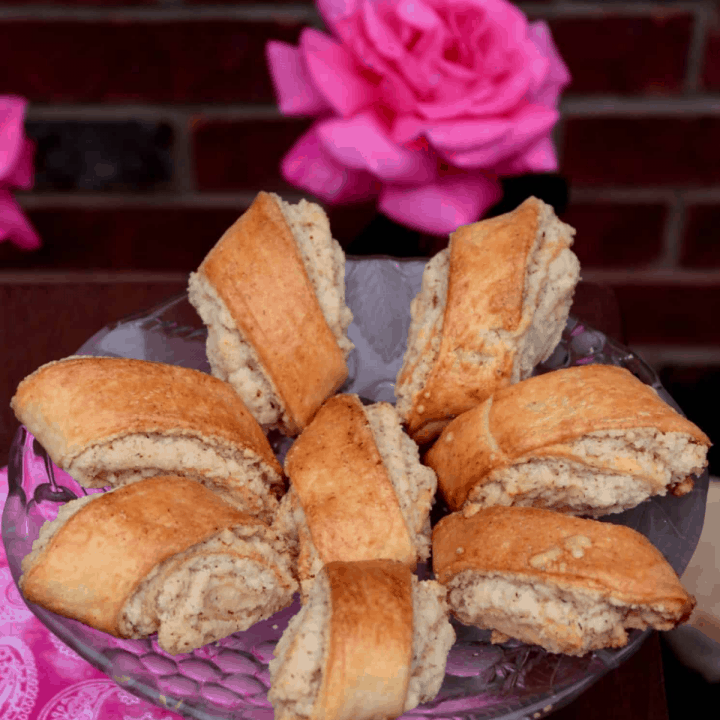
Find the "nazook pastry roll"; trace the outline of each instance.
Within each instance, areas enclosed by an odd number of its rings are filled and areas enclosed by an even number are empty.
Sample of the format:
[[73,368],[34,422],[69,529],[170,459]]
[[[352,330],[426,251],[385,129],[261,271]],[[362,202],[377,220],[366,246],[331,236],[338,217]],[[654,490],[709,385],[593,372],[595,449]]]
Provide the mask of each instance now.
[[346,360],[353,346],[346,334],[353,315],[345,303],[345,256],[339,244],[332,237],[328,220],[321,207],[303,200],[294,206],[272,193],[260,192],[249,209],[228,229],[189,280],[189,299],[208,328],[207,355],[214,375],[230,383],[265,430],[276,428],[286,435],[295,436],[305,427],[324,400],[338,390],[348,376]]
[[244,511],[269,520],[273,516],[284,488],[282,469],[259,425],[229,385],[205,373],[181,367],[134,359],[76,356],[44,365],[20,383],[11,404],[17,417],[39,441],[55,464],[85,487],[116,486],[142,478],[164,474],[180,475],[201,482]]
[[451,509],[470,513],[479,508],[497,505],[517,505],[543,507],[570,514],[596,516],[619,512],[635,506],[654,495],[685,494],[693,488],[692,476],[703,472],[710,441],[702,431],[663,401],[654,389],[633,376],[627,369],[606,365],[584,365],[539,375],[497,392],[491,399],[453,420],[423,459],[437,473],[439,487]]
[[201,485],[185,478],[166,476],[145,479],[104,493],[73,500],[61,507],[56,520],[44,524],[30,554],[23,559],[19,585],[26,599],[57,613],[79,621],[117,637],[143,638],[158,632],[158,645],[171,654],[183,653],[247,628],[290,605],[297,587],[284,541],[262,521],[244,514]]
[[370,720],[394,718],[436,697],[444,678],[447,655],[455,640],[455,633],[448,620],[444,589],[435,581],[418,581],[407,566],[394,561],[379,560],[360,562],[332,562],[324,567],[312,587],[308,601],[290,622],[275,650],[275,659],[270,662],[271,686],[268,697],[274,708],[276,720]]
[[687,620],[696,604],[662,554],[641,534],[626,527],[535,508],[495,507],[480,510],[470,518],[456,512],[442,519],[433,530],[433,567],[437,580],[447,588],[450,611],[465,624],[493,630],[492,642],[504,642],[508,637],[539,645],[551,652],[580,656],[593,649],[625,646],[628,628],[668,630]]
[[551,206],[532,196],[510,213],[459,228],[450,237],[449,246],[429,261],[424,272],[421,291],[412,302],[408,345],[396,383],[397,409],[413,438],[420,444],[431,441],[451,419],[480,403],[498,389],[527,378],[535,365],[549,358],[561,337],[579,276],[579,261],[570,249],[575,231],[556,217]]
[[304,596],[320,568],[327,562],[379,559],[397,560],[415,568],[418,559],[427,560],[430,550],[430,511],[436,488],[435,472],[420,464],[417,446],[402,430],[399,418],[391,405],[382,402],[365,407],[356,395],[337,395],[327,401],[287,453],[285,464],[286,472],[291,482],[290,492],[283,498],[275,524],[285,535],[298,538],[298,572]]

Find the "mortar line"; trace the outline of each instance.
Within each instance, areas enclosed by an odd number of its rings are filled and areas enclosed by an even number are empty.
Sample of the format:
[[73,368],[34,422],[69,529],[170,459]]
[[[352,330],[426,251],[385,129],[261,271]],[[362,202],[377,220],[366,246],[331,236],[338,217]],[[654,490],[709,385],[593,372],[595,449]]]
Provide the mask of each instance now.
[[659,116],[720,115],[720,95],[714,93],[693,97],[661,98],[630,98],[615,96],[567,96],[561,100],[561,111],[564,117],[613,117]]
[[631,345],[631,349],[635,351],[656,370],[668,366],[682,366],[687,367],[720,365],[720,347],[714,347],[710,345],[697,345],[679,346],[663,344],[638,343]]
[[242,103],[223,105],[191,104],[167,105],[149,104],[127,105],[111,105],[87,103],[68,106],[64,105],[60,106],[30,103],[27,112],[28,120],[53,120],[57,121],[80,120],[88,121],[97,120],[114,120],[118,121],[139,120],[150,120],[161,121],[165,120],[184,121],[190,116],[200,115],[208,119],[248,120],[259,119],[280,119],[284,118],[275,105]]
[[662,239],[662,252],[655,265],[659,268],[678,268],[681,249],[682,236],[685,220],[684,205],[678,193],[673,193],[672,201],[667,206],[668,210],[667,217],[663,230]]
[[601,284],[645,286],[652,285],[674,286],[675,287],[720,286],[720,269],[711,271],[661,267],[642,269],[591,269],[583,270],[582,274],[583,280]]
[[687,202],[720,202],[720,186],[705,188],[666,187],[615,187],[611,186],[599,187],[586,186],[572,189],[572,199],[584,202],[610,202],[622,204],[657,202],[672,203],[676,197],[681,197]]
[[164,5],[146,7],[138,6],[126,6],[98,8],[92,7],[70,7],[42,5],[24,6],[4,6],[0,4],[0,21],[49,21],[67,20],[90,23],[107,22],[145,22],[149,23],[179,21],[237,20],[251,22],[303,22],[313,25],[320,23],[320,17],[313,3],[297,3],[282,5],[271,3],[258,3],[253,5],[230,6]]
[[[294,119],[283,115],[273,103],[190,104],[165,105],[152,103],[114,105],[83,103],[70,106],[57,106],[49,104],[31,103],[28,108],[27,117],[32,120],[38,119],[53,120],[83,119],[91,116],[100,119],[164,119],[176,115],[200,115],[208,119]],[[592,116],[615,117],[657,116],[720,115],[720,94],[714,93],[691,97],[663,98],[634,98],[611,96],[567,96],[562,99],[560,107],[563,118]]]
[[[322,20],[313,3],[298,2],[284,5],[262,2],[251,5],[234,6],[230,5],[202,6],[171,2],[161,2],[157,5],[149,7],[135,6],[108,7],[104,8],[38,5],[28,6],[0,5],[0,20],[72,20],[80,22],[125,21],[152,22],[207,20],[212,19],[257,21],[303,21],[318,27],[322,27]],[[576,2],[560,1],[549,3],[521,2],[517,4],[522,11],[535,17],[557,18],[620,16],[655,16],[659,14],[692,14],[703,10],[705,4],[700,0],[694,2],[668,2],[661,5],[654,2]]]
[[[186,192],[180,193],[160,192],[151,194],[115,193],[97,193],[69,192],[65,193],[47,192],[34,193],[30,192],[16,193],[15,197],[23,209],[31,210],[64,208],[84,209],[153,208],[197,208],[218,209],[243,207],[251,204],[257,193],[253,191],[239,191],[235,192]],[[295,203],[308,195],[298,191],[284,190],[282,194],[285,200]]]
[[692,31],[691,39],[687,57],[687,63],[685,85],[685,91],[689,93],[695,93],[701,90],[701,76],[704,57],[707,44],[708,35],[708,31],[710,23],[710,8],[704,4],[695,11],[695,19]]
[[629,1],[621,2],[576,2],[572,0],[556,0],[550,3],[519,2],[518,5],[523,12],[530,13],[535,17],[566,17],[570,18],[579,17],[632,16],[642,16],[664,14],[685,14],[696,12],[704,6],[702,0],[697,0],[693,2],[664,2],[660,5],[656,2],[633,2]]
[[181,195],[188,195],[196,193],[196,170],[193,151],[192,134],[190,127],[190,118],[186,117],[182,119],[177,119],[174,125],[173,167],[176,183],[175,185]]
[[178,282],[187,283],[187,273],[177,272],[115,271],[94,271],[54,270],[50,271],[40,270],[27,271],[25,270],[15,271],[1,270],[0,275],[0,285],[35,284],[49,284],[106,283],[119,284],[123,283]]

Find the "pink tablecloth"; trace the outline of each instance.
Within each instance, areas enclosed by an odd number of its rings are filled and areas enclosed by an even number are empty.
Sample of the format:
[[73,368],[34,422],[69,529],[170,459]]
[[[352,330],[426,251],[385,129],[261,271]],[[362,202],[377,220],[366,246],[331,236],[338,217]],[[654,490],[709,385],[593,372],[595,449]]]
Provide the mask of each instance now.
[[[25,604],[13,581],[7,562],[4,547],[0,542],[0,720],[179,720],[180,716],[151,704],[128,693],[105,675],[99,672],[56,637],[33,615]],[[0,511],[4,506],[8,491],[7,470],[3,468],[0,472]]]

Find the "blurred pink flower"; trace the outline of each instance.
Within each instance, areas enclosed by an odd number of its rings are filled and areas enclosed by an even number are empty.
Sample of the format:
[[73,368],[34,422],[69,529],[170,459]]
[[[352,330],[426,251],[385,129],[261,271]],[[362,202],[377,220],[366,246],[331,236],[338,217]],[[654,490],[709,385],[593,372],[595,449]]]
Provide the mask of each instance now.
[[558,99],[571,78],[544,22],[529,23],[521,11],[506,0],[317,0],[317,5],[334,38],[308,27],[302,32],[298,48],[275,40],[268,43],[266,54],[282,114],[315,116],[319,118],[282,160],[282,173],[288,181],[333,204],[377,197],[380,210],[401,224],[438,235],[448,234],[459,225],[475,221],[502,196],[498,176],[557,170],[557,160],[550,133],[558,118]]
[[22,249],[29,250],[40,248],[40,239],[10,191],[15,188],[20,189],[30,189],[33,184],[33,165],[34,143],[25,136],[24,127],[24,118],[27,101],[21,97],[0,95],[0,241],[9,240]]

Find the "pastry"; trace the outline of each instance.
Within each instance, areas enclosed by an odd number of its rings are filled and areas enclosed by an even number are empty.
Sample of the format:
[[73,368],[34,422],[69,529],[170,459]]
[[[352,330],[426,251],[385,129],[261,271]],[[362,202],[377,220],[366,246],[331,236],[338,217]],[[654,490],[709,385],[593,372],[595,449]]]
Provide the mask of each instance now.
[[239,398],[227,384],[207,374],[181,367],[133,359],[76,356],[46,364],[21,382],[11,403],[17,417],[39,441],[55,464],[86,487],[116,486],[145,477],[163,474],[181,475],[203,483],[245,512],[270,520],[275,512],[284,489],[282,469],[260,427]]
[[484,508],[469,518],[457,512],[443,518],[433,530],[433,567],[437,580],[447,587],[450,610],[462,623],[493,630],[493,643],[515,638],[529,644],[538,644],[550,652],[580,656],[593,649],[625,646],[628,628],[668,630],[687,620],[695,604],[662,554],[641,534],[624,526],[573,517],[544,509],[515,507]]
[[532,196],[510,213],[459,228],[450,237],[449,247],[430,260],[424,272],[421,291],[412,302],[408,343],[396,384],[397,409],[413,438],[420,444],[432,441],[450,420],[485,400],[498,389],[527,378],[535,366],[549,357],[559,341],[567,319],[575,287],[579,279],[579,262],[571,250],[574,229],[558,220],[550,206]]
[[30,554],[23,559],[19,586],[27,600],[120,638],[143,638],[157,632],[159,645],[170,654],[184,653],[249,627],[291,604],[297,584],[291,572],[289,556],[281,539],[264,523],[241,512],[198,483],[185,478],[166,476],[145,479],[101,494],[95,494],[64,504],[55,520],[44,524]]
[[[304,595],[319,569],[327,562],[387,559],[401,561],[414,568],[418,559],[428,559],[430,547],[430,527],[429,514],[436,489],[436,479],[432,470],[420,464],[417,445],[402,431],[400,421],[392,406],[384,402],[364,407],[357,395],[337,395],[327,401],[290,449],[285,461],[285,469],[291,482],[290,492],[283,499],[276,523],[294,529],[299,541],[298,571]],[[293,530],[283,530],[289,536]]]
[[543,507],[571,514],[597,516],[624,511],[655,495],[688,493],[693,487],[692,476],[703,472],[710,442],[706,435],[662,400],[655,390],[621,367],[594,364],[563,369],[537,376],[499,391],[494,396],[451,422],[423,460],[436,471],[440,489],[451,509],[470,511],[495,505],[522,505]]
[[294,206],[272,193],[261,192],[247,211],[225,233],[189,280],[189,299],[208,328],[207,354],[213,374],[232,386],[265,430],[276,428],[287,435],[295,436],[307,425],[324,400],[339,389],[349,375],[346,360],[353,346],[346,335],[353,315],[345,303],[344,253],[331,234],[327,217],[318,205],[303,200]]
[[407,566],[394,561],[378,560],[361,562],[331,562],[323,568],[311,590],[309,600],[291,621],[275,650],[275,659],[270,662],[271,686],[268,697],[274,708],[276,720],[370,720],[394,718],[435,697],[444,678],[447,655],[455,639],[455,633],[448,621],[444,589],[434,581],[419,582]]

